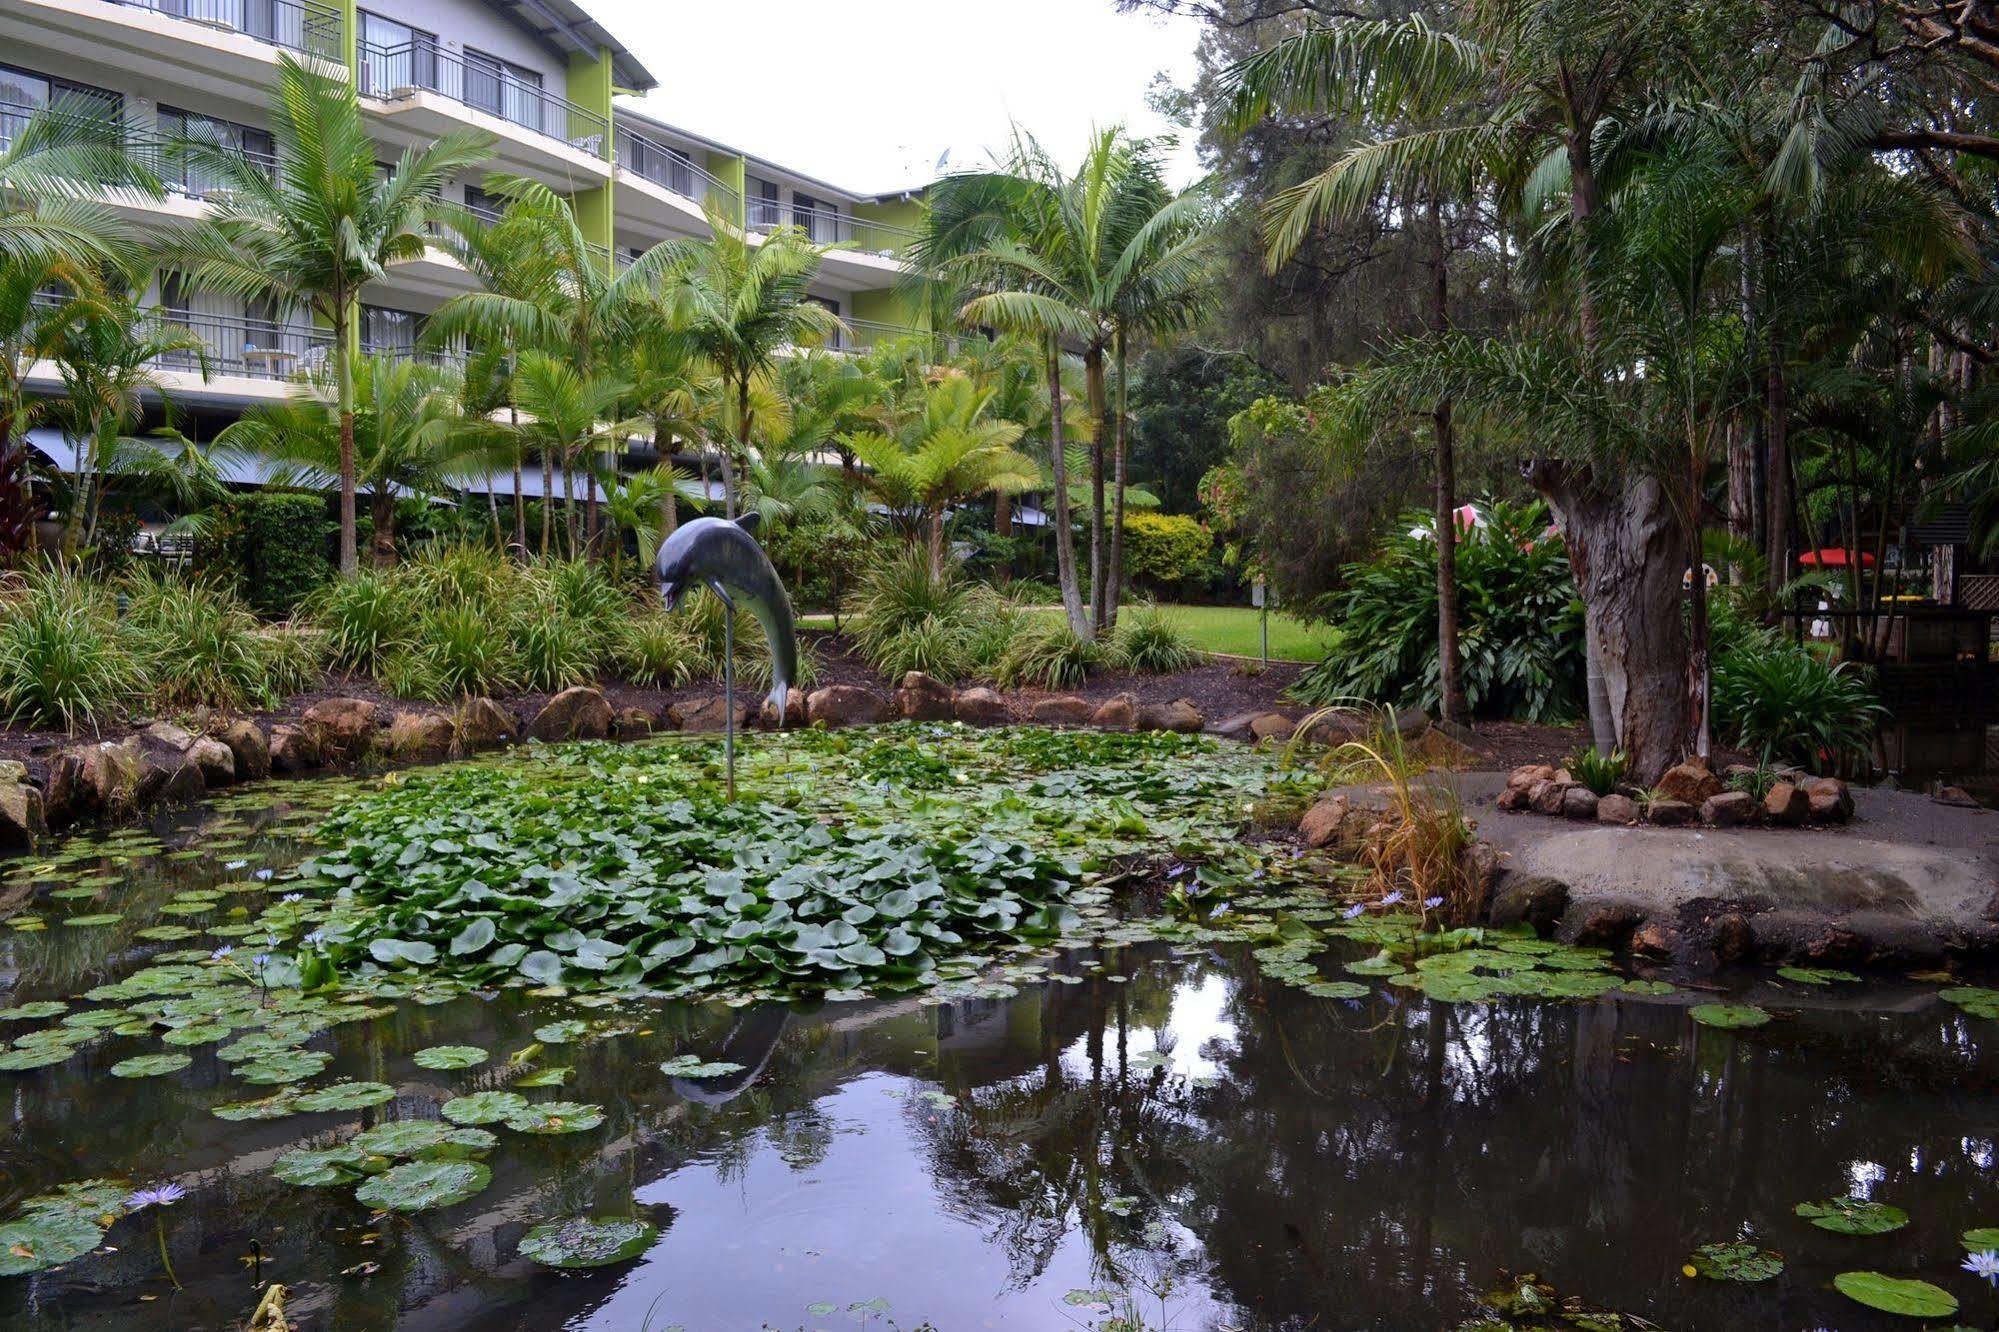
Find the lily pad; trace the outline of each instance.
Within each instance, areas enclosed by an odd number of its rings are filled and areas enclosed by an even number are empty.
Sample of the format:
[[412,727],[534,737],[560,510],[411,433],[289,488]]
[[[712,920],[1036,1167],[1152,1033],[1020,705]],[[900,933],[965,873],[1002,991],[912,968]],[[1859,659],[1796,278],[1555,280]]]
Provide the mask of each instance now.
[[324,1149],[298,1149],[283,1154],[274,1162],[272,1174],[283,1182],[304,1187],[324,1187],[352,1182],[388,1164],[384,1158],[372,1158],[350,1145]]
[[38,1021],[59,1016],[68,1010],[69,1005],[61,1001],[48,1000],[34,1002],[0,1009],[0,1021]]
[[1912,1279],[1891,1277],[1875,1271],[1853,1271],[1838,1273],[1833,1279],[1834,1287],[1851,1299],[1868,1307],[1892,1314],[1923,1318],[1938,1318],[1953,1315],[1959,1307],[1959,1301],[1948,1292],[1930,1283]]
[[1795,1214],[1810,1221],[1816,1227],[1837,1233],[1853,1235],[1874,1235],[1897,1231],[1908,1224],[1908,1214],[1900,1208],[1869,1200],[1849,1196],[1818,1202],[1801,1203],[1794,1208]]
[[1967,1230],[1962,1237],[1962,1243],[1966,1249],[1973,1252],[1992,1251],[1999,1251],[1999,1227],[1984,1227]]
[[659,1066],[662,1073],[668,1076],[699,1079],[717,1077],[742,1071],[745,1065],[723,1061],[706,1062],[693,1055],[680,1055],[666,1061]]
[[1772,1019],[1766,1011],[1753,1005],[1702,1004],[1689,1008],[1689,1016],[1698,1024],[1723,1029],[1737,1029],[1758,1027],[1766,1024]]
[[112,1065],[109,1071],[112,1076],[123,1078],[137,1078],[159,1076],[179,1071],[191,1065],[193,1057],[183,1054],[154,1054],[130,1058]]
[[247,1083],[267,1085],[297,1082],[320,1072],[331,1059],[331,1054],[327,1051],[290,1049],[241,1064],[236,1069],[237,1076]]
[[549,1067],[524,1076],[515,1080],[513,1085],[521,1088],[536,1088],[559,1087],[565,1085],[573,1070],[568,1067]]
[[351,1111],[386,1103],[396,1097],[394,1088],[382,1083],[362,1081],[340,1083],[299,1093],[294,1103],[300,1112]]
[[485,1063],[491,1057],[487,1051],[478,1047],[462,1046],[434,1046],[417,1051],[412,1057],[414,1062],[421,1067],[434,1070],[461,1070]]
[[456,1127],[439,1120],[418,1119],[394,1121],[363,1131],[348,1141],[350,1146],[367,1154],[394,1157],[460,1157],[468,1153],[488,1151],[497,1143],[493,1135],[481,1129]]
[[74,1056],[78,1049],[73,1045],[57,1044],[10,1050],[0,1054],[0,1071],[26,1071],[46,1067],[65,1062]]
[[214,1116],[229,1122],[245,1122],[275,1120],[295,1113],[298,1092],[288,1087],[273,1095],[262,1098],[217,1105],[210,1110]]
[[549,1044],[559,1044],[572,1041],[584,1035],[588,1029],[588,1023],[575,1019],[567,1019],[535,1028],[534,1035],[537,1040]]
[[658,1227],[639,1219],[573,1219],[536,1225],[520,1241],[521,1254],[550,1267],[569,1269],[601,1267],[627,1260],[647,1250],[657,1237]]
[[1784,1270],[1784,1261],[1781,1254],[1744,1242],[1702,1244],[1693,1251],[1688,1264],[1698,1276],[1718,1280],[1746,1282],[1757,1282],[1774,1278]]
[[1776,974],[1781,978],[1798,983],[1820,986],[1825,986],[1836,982],[1857,983],[1862,978],[1851,972],[1839,969],[1786,966],[1778,969]]
[[485,1091],[454,1098],[443,1103],[441,1112],[446,1119],[455,1124],[464,1125],[478,1125],[503,1122],[516,1115],[527,1113],[530,1104],[524,1097],[512,1092],[498,1091]]
[[482,1163],[462,1160],[412,1162],[397,1166],[362,1183],[356,1190],[356,1199],[368,1207],[401,1212],[414,1212],[450,1206],[465,1201],[485,1188],[491,1179],[490,1169]]
[[503,1121],[508,1128],[522,1132],[549,1135],[587,1131],[598,1127],[606,1120],[602,1108],[594,1104],[558,1101],[552,1101],[530,1105]]
[[101,1242],[104,1236],[103,1229],[77,1211],[53,1208],[30,1213],[0,1225],[0,1276],[24,1275],[74,1260],[87,1254]]
[[124,918],[123,913],[110,912],[106,913],[97,913],[67,917],[62,922],[66,927],[81,928],[95,928],[116,924]]

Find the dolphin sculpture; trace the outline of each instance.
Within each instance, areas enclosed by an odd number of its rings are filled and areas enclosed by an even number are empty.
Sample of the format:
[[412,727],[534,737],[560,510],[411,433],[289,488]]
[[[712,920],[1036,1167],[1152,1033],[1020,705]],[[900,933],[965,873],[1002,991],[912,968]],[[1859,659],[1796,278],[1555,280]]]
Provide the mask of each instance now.
[[689,586],[707,585],[721,593],[726,604],[746,606],[760,623],[771,652],[772,686],[768,698],[777,708],[781,725],[786,717],[789,691],[797,672],[797,647],[792,606],[775,570],[753,535],[760,516],[752,511],[733,521],[709,517],[696,518],[679,526],[660,547],[654,573],[667,609],[673,611]]

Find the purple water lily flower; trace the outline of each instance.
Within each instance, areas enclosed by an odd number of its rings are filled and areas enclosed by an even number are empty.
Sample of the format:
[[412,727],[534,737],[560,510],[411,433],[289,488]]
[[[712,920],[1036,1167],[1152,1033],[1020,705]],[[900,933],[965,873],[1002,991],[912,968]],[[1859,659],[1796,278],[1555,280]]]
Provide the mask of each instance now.
[[1443,905],[1445,898],[1439,895],[1425,899],[1423,905],[1426,910],[1433,910]]
[[302,893],[292,892],[283,895],[280,900],[285,904],[293,904],[302,901],[304,896]]
[[1994,1286],[1999,1288],[1999,1251],[1985,1250],[1970,1255],[1961,1265],[1963,1269],[1986,1280]]
[[1355,903],[1342,913],[1343,919],[1352,920],[1363,914],[1366,909],[1366,903]]
[[274,871],[268,868],[256,870],[251,877],[261,881],[267,881],[274,876]]
[[324,930],[313,930],[304,936],[304,942],[309,945],[317,945],[323,942],[325,938]]
[[218,947],[211,952],[209,960],[220,961],[231,955],[234,951],[233,946],[225,944]]
[[259,953],[252,956],[252,964],[261,969],[269,963],[271,959],[270,954],[266,953]]
[[1398,904],[1404,900],[1404,895],[1400,890],[1396,890],[1383,897],[1380,901],[1380,906],[1387,907]]
[[167,1183],[134,1191],[126,1198],[126,1205],[129,1211],[138,1211],[151,1206],[169,1206],[186,1197],[186,1191],[176,1183]]

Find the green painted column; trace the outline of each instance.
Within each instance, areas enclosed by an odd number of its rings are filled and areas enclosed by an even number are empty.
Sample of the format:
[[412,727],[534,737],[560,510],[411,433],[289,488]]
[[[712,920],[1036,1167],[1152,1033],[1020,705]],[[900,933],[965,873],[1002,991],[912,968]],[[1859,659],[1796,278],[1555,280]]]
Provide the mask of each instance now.
[[341,61],[348,70],[350,80],[358,85],[359,69],[359,7],[358,0],[339,0],[339,9],[341,20]]
[[747,199],[747,166],[744,157],[711,151],[707,155],[706,170],[734,193],[734,207],[729,208],[725,199],[724,211],[737,226],[745,226]]
[[[574,108],[570,113],[570,138],[577,139],[592,135],[599,136],[599,153],[607,163],[615,161],[615,135],[613,127],[613,62],[610,50],[600,47],[593,57],[576,53],[570,59],[567,78],[568,98]],[[615,227],[613,186],[608,183],[572,193],[572,205],[579,228],[591,243],[603,249],[608,273],[615,274]]]

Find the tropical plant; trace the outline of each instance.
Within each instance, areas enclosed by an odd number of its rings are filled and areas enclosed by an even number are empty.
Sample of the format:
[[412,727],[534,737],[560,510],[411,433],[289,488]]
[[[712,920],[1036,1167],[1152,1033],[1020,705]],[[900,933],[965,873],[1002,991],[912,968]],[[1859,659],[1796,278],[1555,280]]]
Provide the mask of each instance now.
[[126,610],[120,627],[154,707],[167,709],[200,706],[228,709],[270,705],[278,697],[271,678],[268,646],[256,616],[233,592],[206,580],[141,569],[126,580]]
[[335,331],[331,352],[339,507],[339,567],[349,577],[357,571],[355,427],[358,314],[363,287],[385,278],[390,265],[422,257],[442,187],[488,158],[492,138],[478,133],[449,132],[420,149],[407,149],[387,173],[377,166],[377,147],[351,82],[288,53],[281,57],[272,96],[270,123],[278,160],[274,169],[219,142],[192,140],[179,147],[186,157],[223,185],[210,196],[211,217],[167,248],[167,258],[193,288],[305,306]]
[[325,585],[308,603],[310,618],[325,631],[329,658],[336,667],[370,673],[408,640],[416,610],[404,591],[386,571],[359,571],[352,577]]
[[1716,658],[1713,694],[1716,725],[1732,745],[1759,755],[1763,761],[1782,760],[1816,771],[1846,770],[1871,755],[1877,728],[1886,714],[1875,697],[1864,669],[1852,663],[1828,663],[1819,653],[1771,637],[1761,644],[1741,646]]
[[1161,607],[1141,604],[1132,607],[1122,615],[1107,645],[1106,659],[1117,668],[1135,673],[1168,674],[1187,670],[1202,662],[1202,654],[1194,647],[1190,635]]
[[1003,688],[1033,687],[1050,690],[1078,688],[1084,683],[1089,672],[1104,661],[1104,649],[1094,640],[1077,634],[1065,620],[1036,616],[1020,624],[993,665],[994,680]]
[[1629,762],[1620,749],[1604,754],[1592,748],[1586,748],[1570,756],[1565,764],[1573,777],[1586,788],[1599,797],[1612,794],[1623,778]]
[[580,463],[588,499],[587,533],[594,538],[600,485],[596,463],[617,454],[625,438],[641,430],[642,422],[615,418],[614,413],[629,390],[623,380],[584,373],[575,362],[536,350],[521,354],[514,376],[514,398],[523,416],[505,428],[524,442],[525,451],[562,462],[564,504],[574,511],[573,479]]
[[678,688],[711,673],[712,665],[700,643],[673,617],[658,612],[631,616],[620,622],[611,644],[611,660],[620,677],[633,683],[658,688]]
[[0,592],[0,715],[11,725],[50,726],[70,730],[96,726],[115,717],[137,687],[138,675],[127,646],[118,633],[114,606],[108,589],[61,565],[30,571],[20,585]]
[[976,624],[986,611],[988,593],[950,569],[935,569],[925,552],[911,545],[884,560],[863,577],[847,630],[861,653],[878,670],[892,678],[907,670],[923,670],[949,682],[971,668],[970,640]]

